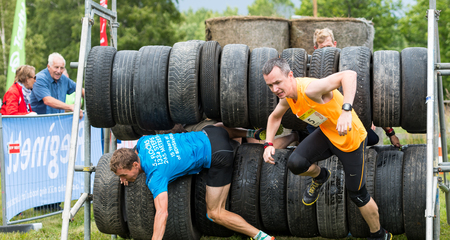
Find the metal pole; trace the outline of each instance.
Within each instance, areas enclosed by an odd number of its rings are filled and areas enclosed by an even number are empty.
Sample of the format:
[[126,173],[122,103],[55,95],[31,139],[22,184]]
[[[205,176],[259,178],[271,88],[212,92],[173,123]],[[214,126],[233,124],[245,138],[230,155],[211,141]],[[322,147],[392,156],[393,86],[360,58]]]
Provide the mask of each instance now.
[[[77,77],[75,103],[73,115],[72,128],[72,132],[71,136],[68,169],[65,197],[65,201],[63,215],[63,219],[61,235],[61,240],[66,240],[68,237],[68,231],[70,216],[70,209],[72,193],[74,170],[75,161],[76,157],[76,152],[78,133],[78,128],[80,112],[80,108],[82,88],[83,82],[84,64],[79,64],[77,73]],[[85,59],[86,51],[87,27],[88,29],[89,19],[86,17],[84,17],[82,23],[82,28],[80,45],[79,60],[78,62],[84,63]]]
[[106,128],[102,129],[103,131],[104,140],[103,143],[104,141],[103,147],[104,145],[104,153],[109,153],[110,151],[110,128]]
[[[73,218],[79,210],[81,208],[82,204],[88,201],[88,193],[83,193],[81,196],[70,211],[71,218]],[[90,231],[89,233],[89,239],[90,237]],[[86,233],[85,234],[86,236]]]
[[439,195],[439,191],[437,191],[436,198],[435,213],[436,217],[434,219],[433,239],[434,240],[439,240],[440,238],[440,208]]
[[[91,196],[91,172],[84,172],[84,193],[87,193],[88,196],[84,205],[84,240],[91,240],[91,201],[89,196]],[[91,167],[91,131],[90,124],[87,111],[85,111],[85,136],[85,145],[84,143],[85,149],[85,156],[84,167]],[[87,57],[91,48],[91,34],[92,28],[91,24],[88,24],[85,54]],[[85,15],[88,16],[91,8],[90,1],[85,6]],[[80,63],[85,64],[86,62],[86,58]]]
[[[118,17],[117,15],[115,18],[113,16],[113,20],[111,24],[111,35],[112,43],[111,45],[117,49],[117,30],[118,26],[119,26],[117,21]],[[112,0],[112,8],[111,10],[116,13],[117,12],[116,1],[117,0]]]
[[[86,167],[90,167],[91,163],[91,143],[90,139],[91,135],[91,131],[89,119],[87,117],[87,111],[85,111],[85,152],[84,166]],[[91,238],[91,202],[89,197],[88,198],[87,196],[84,206],[84,239],[86,240],[90,240]],[[84,193],[88,194],[88,197],[91,194],[91,172],[89,171],[84,173]]]
[[434,146],[433,142],[434,132],[434,86],[434,79],[435,75],[434,68],[434,46],[435,42],[434,37],[435,22],[434,13],[434,9],[430,9],[427,11],[428,21],[427,64],[427,95],[426,99],[427,111],[427,163],[426,180],[427,184],[426,195],[426,209],[425,213],[426,221],[426,240],[432,240],[433,234],[433,224],[434,212],[432,211],[433,207],[433,188],[437,187],[433,185],[433,174]]
[[436,9],[436,0],[429,0],[429,9],[434,9],[432,10]]
[[[439,75],[437,83],[438,83],[438,89],[437,87],[439,99],[439,117],[440,127],[442,156],[443,162],[448,162],[448,158],[446,134],[446,130],[445,109],[444,104],[442,76]],[[437,50],[436,51],[436,61],[439,63],[441,62],[440,54],[439,36],[438,31],[438,24],[436,24],[435,30],[436,46]],[[446,206],[450,206],[450,192],[444,192]],[[450,211],[446,210],[447,218],[447,223],[450,224]],[[444,181],[444,185],[447,185],[447,177],[446,179],[447,174],[445,171],[443,174]],[[450,63],[446,63],[442,64],[437,64],[442,67],[446,67],[450,68]]]
[[3,222],[3,226],[6,226],[8,221],[7,217],[6,216],[6,186],[5,177],[6,179],[5,172],[5,164],[3,144],[3,135],[2,120],[2,116],[0,113],[0,149],[1,173],[1,179],[2,199],[2,212]]

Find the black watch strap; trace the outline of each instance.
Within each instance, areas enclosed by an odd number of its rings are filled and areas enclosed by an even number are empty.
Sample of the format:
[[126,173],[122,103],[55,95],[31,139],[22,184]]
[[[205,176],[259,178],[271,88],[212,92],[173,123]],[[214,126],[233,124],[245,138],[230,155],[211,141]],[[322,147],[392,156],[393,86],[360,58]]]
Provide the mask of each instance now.
[[352,105],[349,103],[345,103],[342,105],[342,109],[346,111],[351,111],[352,109]]

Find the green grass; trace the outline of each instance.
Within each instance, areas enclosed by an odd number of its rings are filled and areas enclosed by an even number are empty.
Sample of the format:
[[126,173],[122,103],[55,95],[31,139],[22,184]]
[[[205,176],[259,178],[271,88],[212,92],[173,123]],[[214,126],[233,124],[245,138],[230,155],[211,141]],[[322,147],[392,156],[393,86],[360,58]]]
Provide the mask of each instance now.
[[[32,230],[32,231],[25,233],[0,233],[0,239],[60,239],[62,224],[61,214],[28,222],[26,223],[34,223],[38,222],[43,224],[43,228],[37,231]],[[84,239],[84,209],[82,207],[69,226],[69,239]],[[441,239],[450,239],[450,227],[447,223],[446,211],[444,195],[441,190],[440,199],[440,208],[441,234],[440,232]],[[91,239],[111,239],[111,235],[103,234],[97,230],[92,212],[91,213]],[[205,236],[200,239],[203,240],[224,240],[226,239],[237,240],[250,239],[239,236],[234,236],[230,238],[209,237]],[[286,237],[277,237],[278,240],[287,240],[306,239],[306,238]],[[406,236],[402,235],[396,235],[393,240],[407,240]],[[308,238],[307,239],[315,240],[326,239],[318,237],[316,238]],[[357,239],[355,238],[344,238],[347,239]],[[2,220],[0,214],[0,222]]]

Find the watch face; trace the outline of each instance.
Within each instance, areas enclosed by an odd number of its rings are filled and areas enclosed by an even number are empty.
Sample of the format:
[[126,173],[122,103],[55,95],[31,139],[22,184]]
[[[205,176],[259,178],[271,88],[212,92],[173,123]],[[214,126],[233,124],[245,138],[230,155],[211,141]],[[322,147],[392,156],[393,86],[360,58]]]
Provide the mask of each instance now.
[[346,111],[350,111],[352,108],[351,104],[347,103],[345,103],[344,105],[343,103],[342,109]]

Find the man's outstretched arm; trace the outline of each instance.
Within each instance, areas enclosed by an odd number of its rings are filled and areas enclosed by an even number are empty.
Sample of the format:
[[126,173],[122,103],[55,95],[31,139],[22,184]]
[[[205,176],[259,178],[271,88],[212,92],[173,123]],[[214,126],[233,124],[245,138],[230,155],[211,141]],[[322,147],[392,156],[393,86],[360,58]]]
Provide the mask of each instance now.
[[153,233],[152,240],[159,240],[163,239],[164,234],[166,226],[166,224],[168,216],[168,191],[160,193],[154,200],[154,203],[156,211],[154,222]]

